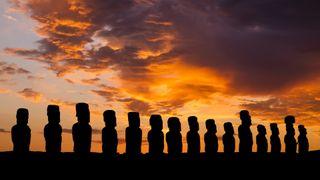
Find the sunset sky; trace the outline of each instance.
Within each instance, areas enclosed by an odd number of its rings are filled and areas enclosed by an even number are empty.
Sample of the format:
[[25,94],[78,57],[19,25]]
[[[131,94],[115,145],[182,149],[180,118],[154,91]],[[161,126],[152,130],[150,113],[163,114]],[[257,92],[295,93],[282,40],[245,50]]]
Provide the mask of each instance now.
[[[128,126],[127,113],[131,111],[140,111],[143,134],[143,152],[147,152],[148,145],[146,138],[149,127],[149,118],[151,114],[161,114],[164,121],[164,133],[168,132],[167,125],[168,116],[178,116],[182,124],[182,134],[184,138],[188,130],[187,120],[188,116],[197,115],[200,125],[201,141],[205,132],[205,120],[212,118],[216,121],[219,138],[223,133],[223,123],[229,121],[233,123],[236,132],[240,123],[239,114],[240,109],[247,109],[251,112],[253,125],[251,127],[255,143],[257,124],[264,124],[267,129],[267,138],[271,135],[269,124],[278,121],[282,143],[285,132],[284,117],[289,114],[296,116],[296,138],[299,134],[297,126],[302,123],[307,129],[310,146],[310,150],[320,150],[320,0],[120,0],[0,0],[0,151],[12,151],[10,132],[12,126],[16,123],[15,116],[17,108],[24,107],[29,109],[29,125],[31,129],[31,151],[44,151],[43,128],[47,122],[46,109],[48,104],[56,104],[60,106],[63,135],[62,152],[72,152],[73,143],[70,129],[76,121],[75,112],[75,104],[79,102],[87,102],[90,107],[93,132],[92,152],[101,152],[101,130],[104,126],[102,112],[112,108],[117,114],[119,143],[118,152],[124,152],[124,130]],[[224,150],[220,141],[219,151]],[[238,135],[234,135],[238,144]],[[204,151],[203,144],[200,150]]]

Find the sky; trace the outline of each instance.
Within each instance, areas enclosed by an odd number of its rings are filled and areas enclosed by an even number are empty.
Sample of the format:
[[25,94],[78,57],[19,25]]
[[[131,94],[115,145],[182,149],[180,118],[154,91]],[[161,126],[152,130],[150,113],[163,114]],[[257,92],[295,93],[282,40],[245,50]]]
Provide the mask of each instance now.
[[[76,122],[75,111],[75,103],[84,102],[89,103],[93,131],[92,152],[101,152],[101,130],[104,126],[103,110],[112,109],[116,111],[119,141],[118,152],[123,153],[125,148],[124,131],[128,124],[127,113],[131,111],[140,112],[143,135],[142,151],[146,154],[148,147],[146,137],[149,130],[149,118],[151,114],[161,114],[164,122],[164,133],[168,132],[167,119],[172,116],[179,117],[182,124],[182,134],[184,138],[188,130],[187,117],[196,115],[200,124],[201,151],[204,151],[203,136],[206,131],[204,122],[208,119],[214,119],[217,125],[218,137],[223,136],[223,123],[232,122],[236,132],[235,139],[238,144],[237,129],[240,123],[239,110],[246,109],[250,111],[253,124],[251,128],[255,142],[258,123],[267,127],[267,138],[271,135],[269,124],[274,122],[278,123],[282,144],[285,133],[284,116],[293,114],[296,118],[296,138],[299,134],[297,126],[301,124],[307,128],[311,151],[320,149],[320,27],[320,1],[314,0],[146,0],[0,0],[0,151],[12,151],[10,129],[16,123],[15,114],[19,107],[29,108],[29,125],[31,129],[31,151],[45,151],[43,129],[47,122],[46,109],[49,104],[59,105],[63,130],[62,152],[71,152],[73,145],[71,131],[72,125]],[[223,150],[222,142],[219,140],[219,151]],[[183,150],[186,151],[185,138]]]

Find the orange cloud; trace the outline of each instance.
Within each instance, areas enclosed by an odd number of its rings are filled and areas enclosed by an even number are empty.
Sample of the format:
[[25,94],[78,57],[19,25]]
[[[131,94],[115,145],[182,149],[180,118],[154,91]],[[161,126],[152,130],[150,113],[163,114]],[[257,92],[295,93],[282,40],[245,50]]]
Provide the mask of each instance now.
[[[228,7],[219,1],[212,3],[194,1],[180,1],[124,0],[93,1],[77,0],[45,1],[27,0],[25,6],[29,13],[31,18],[38,22],[37,32],[43,39],[38,42],[39,47],[34,50],[14,48],[6,48],[7,53],[19,55],[47,64],[48,69],[53,71],[61,78],[79,71],[103,74],[107,71],[116,74],[116,78],[107,80],[117,85],[99,86],[104,79],[99,77],[100,81],[95,78],[88,79],[66,78],[74,84],[85,83],[95,86],[92,92],[104,98],[108,101],[121,103],[128,109],[134,109],[133,105],[141,111],[148,113],[159,111],[163,113],[173,113],[191,102],[203,101],[195,106],[205,103],[209,105],[216,99],[218,94],[259,96],[273,93],[278,95],[302,82],[311,81],[317,77],[319,66],[318,59],[319,55],[317,39],[312,29],[317,29],[319,23],[304,16],[304,25],[309,28],[301,28],[301,21],[289,20],[294,16],[293,11],[281,11],[289,8],[303,12],[312,6],[302,3],[306,9],[302,10],[295,4],[280,9],[267,2],[263,8],[258,4],[245,2],[243,6],[236,8],[235,3],[231,0]],[[262,104],[271,102],[255,102],[251,105],[245,102],[244,106],[253,109]],[[285,17],[275,19],[273,14],[267,14],[273,10]],[[312,12],[310,17],[319,17],[319,12]],[[264,21],[273,17],[275,21]],[[242,13],[250,8],[249,14]],[[280,99],[290,99],[281,95]],[[267,8],[271,11],[258,11]],[[23,3],[17,4],[20,8]]]
[[318,125],[320,116],[320,98],[319,100],[320,94],[320,89],[315,87],[311,89],[306,89],[305,87],[302,89],[295,89],[284,94],[273,96],[269,98],[261,100],[248,100],[243,103],[241,107],[251,110],[253,115],[257,116],[263,120],[272,121],[284,122],[284,117],[288,115],[293,115],[296,117],[297,123],[301,124],[312,125]]
[[32,80],[43,80],[44,78],[44,77],[32,75],[27,76],[27,79]]
[[107,101],[109,102],[116,101],[118,100],[116,99],[119,99],[123,97],[122,93],[121,95],[121,90],[117,88],[104,85],[100,85],[101,89],[99,90],[92,90],[92,92],[102,97]]
[[94,78],[90,79],[84,79],[81,81],[87,84],[92,84],[90,85],[98,83],[100,80],[100,78]]
[[112,100],[124,103],[129,110],[139,111],[144,114],[161,113],[168,114],[177,112],[178,109],[183,107],[187,102],[199,100],[205,101],[209,105],[213,94],[224,91],[227,82],[224,80],[216,76],[210,69],[202,68],[197,68],[183,64],[177,61],[176,63],[165,64],[149,67],[149,71],[145,71],[146,75],[142,77],[135,76],[125,79],[119,79],[120,83],[120,87],[95,92],[107,99],[108,101]]
[[10,90],[2,88],[0,88],[0,94],[5,94],[9,92],[10,92]]
[[55,104],[61,106],[74,107],[76,103],[74,102],[68,101],[64,101],[57,99],[52,99],[51,98],[50,103]]
[[70,6],[69,7],[70,10],[76,12],[81,15],[85,16],[89,14],[89,13],[93,10],[89,9],[88,8],[83,0],[69,0],[68,2]]
[[[6,48],[5,53],[12,55],[19,55],[38,62],[45,63],[46,67],[57,74],[58,78],[63,78],[77,88],[81,85],[85,85],[85,89],[105,100],[103,108],[109,107],[129,111],[138,111],[143,115],[158,113],[165,115],[182,115],[189,114],[198,115],[203,119],[209,116],[227,119],[234,117],[240,108],[249,109],[254,116],[264,120],[282,122],[285,115],[292,114],[296,116],[299,123],[314,125],[319,124],[319,88],[314,87],[319,81],[319,61],[320,53],[317,33],[320,27],[316,17],[320,17],[320,11],[314,11],[315,5],[303,0],[283,6],[275,6],[270,2],[252,4],[253,0],[244,1],[241,5],[235,0],[229,0],[227,4],[222,1],[177,0],[173,1],[137,0],[108,0],[104,1],[86,0],[14,0],[17,9],[22,10],[38,23],[36,31],[42,39],[37,42],[38,49]],[[3,68],[2,74],[29,74],[18,67]],[[27,88],[19,92],[22,96],[31,99],[37,99],[37,92]],[[74,108],[75,103],[58,99],[50,99],[51,103]],[[90,110],[101,119],[102,106]],[[291,89],[303,84],[301,91]],[[78,76],[79,72],[93,73],[87,76],[82,74]],[[309,82],[314,86],[310,88],[304,84]],[[296,19],[296,14],[306,15]],[[7,80],[1,78],[0,83]],[[241,95],[246,96],[245,101]]]
[[39,102],[41,100],[42,96],[42,94],[33,90],[34,89],[28,88],[27,88],[23,89],[24,90],[18,92],[18,94],[27,99],[34,100],[32,101]]
[[9,63],[11,64],[1,61],[0,62],[0,75],[5,74],[13,75],[16,74],[30,74],[30,71],[27,70],[23,68],[19,67],[17,67],[19,66],[13,63]]

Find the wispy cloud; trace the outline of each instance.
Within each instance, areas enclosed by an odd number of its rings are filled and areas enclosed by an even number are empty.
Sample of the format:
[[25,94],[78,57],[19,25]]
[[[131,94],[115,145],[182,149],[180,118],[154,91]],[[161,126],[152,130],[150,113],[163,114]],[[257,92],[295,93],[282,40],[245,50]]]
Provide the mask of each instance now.
[[22,68],[17,65],[13,63],[9,63],[1,61],[0,62],[0,75],[7,74],[7,75],[22,74],[30,74],[30,71],[26,70],[27,69]]
[[135,111],[140,113],[142,115],[149,115],[153,113],[154,111],[152,109],[151,105],[147,102],[132,98],[130,98],[126,104],[128,109],[131,111]]
[[5,14],[2,16],[11,21],[17,22],[16,21],[18,20],[12,16]]
[[26,88],[18,92],[18,94],[27,99],[33,100],[33,101],[37,102],[41,100],[42,96],[43,95],[39,92],[35,91],[31,88]]
[[[126,142],[125,138],[118,138],[118,144],[126,144]],[[148,143],[147,139],[142,139],[142,145],[148,145]]]
[[72,133],[72,129],[68,129],[64,128],[62,130],[63,133],[67,133],[71,134]]
[[102,141],[100,140],[92,140],[92,143],[102,144]]
[[[125,138],[118,138],[118,145],[121,145],[126,143]],[[100,140],[92,140],[92,143],[102,144],[102,141]],[[142,140],[142,145],[148,145],[149,144],[147,140],[145,139]]]
[[125,97],[125,93],[119,88],[109,86],[102,84],[100,84],[99,87],[100,88],[96,90],[92,90],[93,93],[102,97],[108,102],[117,101],[117,99],[121,99],[121,98]]
[[318,125],[320,121],[319,122],[320,114],[320,90],[318,89],[308,90],[310,91],[302,90],[301,89],[282,95],[275,96],[262,100],[248,100],[242,104],[242,107],[250,110],[253,115],[267,121],[273,121],[284,122],[284,117],[288,115],[292,115],[296,116],[297,123],[305,124],[310,125]]
[[27,79],[32,80],[42,80],[45,78],[41,76],[29,75],[28,74]]
[[50,99],[50,101],[53,105],[54,104],[62,106],[74,107],[76,103],[77,102],[67,101],[66,101],[58,99]]
[[82,82],[87,84],[94,85],[92,84],[97,84],[100,80],[100,78],[93,78],[91,79],[83,79]]
[[[93,128],[92,130],[92,134],[101,134],[101,129],[97,129]],[[72,129],[64,128],[63,127],[62,132],[72,134]]]
[[2,128],[0,128],[0,133],[11,133],[11,131],[6,130]]
[[2,88],[0,88],[0,94],[4,94],[10,92],[10,90]]

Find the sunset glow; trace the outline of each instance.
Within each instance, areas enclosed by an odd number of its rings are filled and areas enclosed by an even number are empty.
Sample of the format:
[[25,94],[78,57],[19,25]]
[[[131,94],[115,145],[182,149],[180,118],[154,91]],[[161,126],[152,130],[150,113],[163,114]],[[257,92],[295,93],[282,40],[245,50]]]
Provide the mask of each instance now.
[[[284,116],[293,114],[297,119],[295,127],[302,123],[307,128],[310,145],[310,150],[320,150],[320,49],[319,40],[320,24],[318,20],[320,3],[312,0],[298,1],[280,0],[276,2],[269,0],[248,0],[239,2],[234,0],[44,0],[0,0],[0,151],[12,151],[10,132],[12,126],[16,123],[15,116],[16,110],[21,107],[28,108],[30,113],[29,124],[31,131],[31,151],[44,151],[43,129],[47,121],[46,109],[48,104],[55,104],[60,106],[63,135],[62,152],[72,152],[71,126],[76,122],[75,111],[75,103],[86,102],[90,107],[93,134],[92,151],[101,152],[101,130],[104,126],[103,110],[112,109],[116,111],[118,124],[119,144],[118,150],[121,154],[125,149],[124,130],[128,126],[127,113],[131,111],[140,112],[143,135],[143,152],[147,153],[148,145],[146,138],[149,128],[149,118],[151,114],[161,114],[164,122],[164,134],[167,130],[167,119],[172,116],[178,116],[182,124],[182,134],[184,138],[188,130],[187,117],[193,115],[199,118],[201,142],[205,131],[205,120],[212,118],[216,121],[219,138],[223,133],[223,122],[232,122],[236,132],[239,124],[239,111],[246,108],[251,112],[253,124],[251,128],[254,138],[257,133],[257,124],[264,124],[267,129],[267,138],[271,136],[269,124],[276,121],[279,125],[281,141],[285,134]],[[219,151],[223,150],[222,143],[219,139]],[[202,143],[201,151],[205,151]]]

